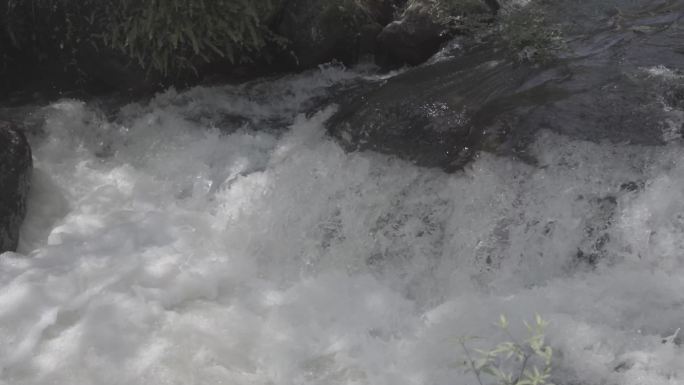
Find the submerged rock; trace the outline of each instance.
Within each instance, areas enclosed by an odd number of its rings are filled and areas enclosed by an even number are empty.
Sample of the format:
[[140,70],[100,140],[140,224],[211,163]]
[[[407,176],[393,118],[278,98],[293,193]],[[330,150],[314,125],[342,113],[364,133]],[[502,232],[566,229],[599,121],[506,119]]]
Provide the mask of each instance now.
[[7,123],[0,122],[0,171],[0,253],[8,251],[16,251],[19,237],[19,230],[26,212],[26,201],[29,189],[32,171],[32,159],[30,147],[23,133]]

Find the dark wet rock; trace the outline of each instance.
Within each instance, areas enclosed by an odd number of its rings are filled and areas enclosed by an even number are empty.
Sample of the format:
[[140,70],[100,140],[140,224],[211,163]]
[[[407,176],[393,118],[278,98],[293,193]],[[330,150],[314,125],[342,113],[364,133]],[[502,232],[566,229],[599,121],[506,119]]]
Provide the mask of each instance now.
[[[667,106],[667,107],[675,109],[684,110],[684,84],[680,85],[673,86],[667,91],[666,91],[664,100]],[[681,77],[684,79],[684,76]]]
[[629,182],[622,183],[620,186],[620,191],[625,192],[636,192],[644,188],[644,182],[642,181],[627,181]]
[[584,74],[573,71],[581,68],[570,69],[570,76],[566,79],[556,79],[534,88],[523,94],[519,94],[500,100],[486,107],[480,115],[478,125],[483,131],[503,124],[512,128],[501,143],[513,151],[526,147],[540,129],[546,129],[575,138],[597,142],[605,140],[617,143],[626,143],[651,145],[664,143],[663,134],[666,118],[656,94],[647,92],[649,88],[648,82],[613,72],[608,78],[589,79]]
[[583,240],[577,251],[576,258],[576,262],[583,263],[594,268],[607,254],[607,246],[611,239],[609,231],[611,227],[617,208],[617,199],[614,195],[605,197],[592,199],[590,202],[592,209],[592,215],[584,219],[585,221],[585,232]]
[[398,10],[404,6],[407,0],[364,0],[362,3],[365,8],[375,21],[384,26],[388,24],[394,20],[394,17]]
[[8,123],[0,122],[0,179],[0,252],[11,251],[16,251],[18,243],[20,227],[26,213],[26,201],[29,190],[32,170],[32,160],[30,147],[23,133]]
[[375,49],[375,39],[382,29],[383,23],[391,20],[393,9],[392,2],[385,0],[367,0],[363,1],[343,0],[339,1],[327,0],[290,0],[284,8],[277,30],[278,33],[289,40],[298,68],[309,68],[319,64],[335,60],[348,64],[356,63],[361,55],[372,53]]
[[501,6],[498,0],[484,0],[484,3],[490,8],[493,13],[497,13],[501,8]]
[[329,122],[329,130],[348,150],[372,150],[395,155],[421,166],[441,168],[448,171],[457,170],[470,160],[475,151],[481,148],[483,136],[475,129],[472,120],[479,109],[493,99],[510,94],[521,86],[523,81],[534,69],[509,62],[499,62],[494,59],[498,56],[496,50],[487,47],[475,49],[458,58],[415,69],[393,78],[364,95],[342,103],[339,111]]
[[378,51],[376,55],[376,61],[382,66],[389,66],[405,64],[414,65],[420,64],[430,58],[450,36],[447,26],[428,12],[422,9],[408,10],[402,18],[387,25],[377,37],[378,45]]
[[[684,41],[684,30],[678,21],[684,17],[684,5],[680,2],[652,2],[654,7],[646,6],[618,12],[620,18],[619,25],[606,27],[599,23],[575,37],[568,36],[569,44],[564,60],[554,63],[550,69],[530,78],[527,82],[539,84],[527,92],[500,100],[489,106],[479,124],[482,129],[492,126],[506,124],[515,128],[505,140],[506,145],[520,149],[525,147],[539,129],[547,129],[583,140],[652,145],[657,145],[675,139],[670,128],[674,117],[671,110],[679,108],[680,90],[684,85],[684,77],[660,76],[653,74],[662,70],[675,71],[681,67],[682,56],[674,49]],[[630,26],[658,24],[658,31],[648,35],[632,33]]]
[[[681,112],[684,77],[679,76],[682,55],[672,48],[675,40],[684,41],[679,21],[684,18],[683,5],[666,7],[663,16],[650,9],[635,11],[621,20],[623,28],[600,27],[576,36],[568,36],[569,44],[562,58],[549,63],[544,67],[512,61],[492,42],[464,50],[459,56],[411,70],[377,85],[375,89],[349,102],[342,102],[339,112],[329,123],[329,130],[348,150],[373,150],[403,158],[420,165],[452,171],[465,165],[475,152],[482,150],[516,157],[531,164],[537,163],[528,150],[540,130],[547,130],[582,140],[645,145],[657,145],[682,138],[682,130],[672,128]],[[650,35],[634,34],[628,26],[657,24],[659,28]],[[659,40],[673,44],[658,45]]]
[[[400,66],[404,64],[417,65],[424,62],[434,55],[447,40],[460,33],[467,33],[459,23],[453,23],[455,17],[471,17],[471,15],[480,15],[487,14],[489,10],[485,7],[483,3],[463,1],[457,6],[449,6],[446,1],[412,0],[399,19],[387,25],[377,37],[378,45],[376,55],[376,62],[383,67],[391,67]],[[491,5],[495,8],[494,1]]]

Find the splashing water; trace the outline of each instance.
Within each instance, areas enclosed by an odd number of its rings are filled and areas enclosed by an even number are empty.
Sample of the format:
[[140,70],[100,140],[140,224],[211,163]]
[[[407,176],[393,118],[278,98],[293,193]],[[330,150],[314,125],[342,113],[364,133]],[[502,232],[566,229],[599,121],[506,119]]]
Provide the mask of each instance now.
[[105,119],[96,107],[76,101],[62,101],[44,109],[44,135],[33,138],[36,172],[20,253],[0,257],[0,384],[374,384],[472,384],[475,379],[458,364],[464,359],[456,341],[459,336],[483,336],[490,345],[502,341],[491,324],[504,312],[515,325],[539,312],[552,323],[546,335],[554,350],[554,384],[678,384],[684,377],[684,359],[678,339],[662,341],[684,324],[684,150],[676,142],[660,148],[582,142],[543,132],[531,149],[539,165],[483,154],[463,172],[449,175],[372,153],[346,153],[325,135],[324,123],[335,109],[329,106],[312,115],[297,114],[307,103],[326,94],[328,87],[354,79],[360,75],[332,67],[302,75],[237,87],[197,88],[181,94],[169,91],[148,104],[125,106],[114,120]]

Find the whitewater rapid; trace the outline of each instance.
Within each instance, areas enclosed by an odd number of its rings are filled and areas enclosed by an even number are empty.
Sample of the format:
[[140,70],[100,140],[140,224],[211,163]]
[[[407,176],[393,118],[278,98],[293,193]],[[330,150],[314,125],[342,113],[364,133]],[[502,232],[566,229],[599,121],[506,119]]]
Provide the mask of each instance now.
[[346,153],[325,134],[324,124],[336,107],[327,105],[303,114],[332,87],[365,75],[332,66],[300,75],[237,86],[200,87],[181,93],[170,90],[145,103],[128,105],[111,116],[95,104],[66,99],[35,111],[43,123],[32,137],[36,171],[19,252],[0,256],[0,385],[270,384],[471,385],[476,379],[464,371],[458,337],[479,336],[473,346],[490,347],[507,339],[493,324],[506,313],[516,336],[524,337],[522,322],[539,314],[550,322],[545,336],[554,350],[552,381],[558,385],[585,384],[656,385],[684,382],[684,357],[678,338],[665,339],[684,325],[684,150],[678,141],[659,147],[588,143],[542,131],[529,151],[536,164],[484,153],[462,172],[450,175],[373,153]]

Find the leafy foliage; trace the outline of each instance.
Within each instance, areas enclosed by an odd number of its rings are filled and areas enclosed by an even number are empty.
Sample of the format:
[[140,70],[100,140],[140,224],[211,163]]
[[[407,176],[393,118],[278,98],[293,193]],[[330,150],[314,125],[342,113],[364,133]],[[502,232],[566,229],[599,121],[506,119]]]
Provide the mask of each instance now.
[[105,44],[124,53],[143,67],[152,68],[164,74],[194,67],[197,62],[209,62],[216,58],[225,58],[232,62],[246,61],[259,52],[273,36],[264,24],[264,15],[268,15],[272,8],[271,0],[120,0],[103,6],[109,16],[101,37]]
[[544,332],[549,323],[540,316],[536,315],[534,324],[525,323],[529,333],[529,337],[522,342],[517,342],[508,329],[509,325],[508,320],[502,314],[498,324],[499,328],[504,331],[510,340],[499,344],[490,350],[473,350],[479,357],[475,357],[467,346],[468,338],[463,338],[459,341],[466,357],[465,363],[468,370],[473,372],[479,384],[484,385],[486,377],[492,378],[500,385],[554,385],[548,382],[551,375],[553,351],[551,347],[546,344]]
[[16,47],[34,51],[37,56],[54,58],[53,46],[59,50],[59,56],[64,63],[77,66],[81,52],[107,49],[118,52],[130,61],[150,71],[155,71],[164,75],[172,75],[189,70],[194,70],[196,65],[222,57],[231,62],[243,62],[254,58],[266,44],[272,41],[281,42],[266,26],[276,7],[275,0],[15,0],[6,0],[7,4],[4,14],[6,20],[5,33]]
[[564,47],[564,42],[560,26],[555,25],[548,21],[541,1],[501,0],[497,2],[500,6],[498,17],[494,18],[485,0],[409,0],[406,10],[418,8],[433,15],[434,20],[448,27],[452,32],[476,36],[480,38],[493,36],[507,47],[518,61],[544,64],[553,60]]

